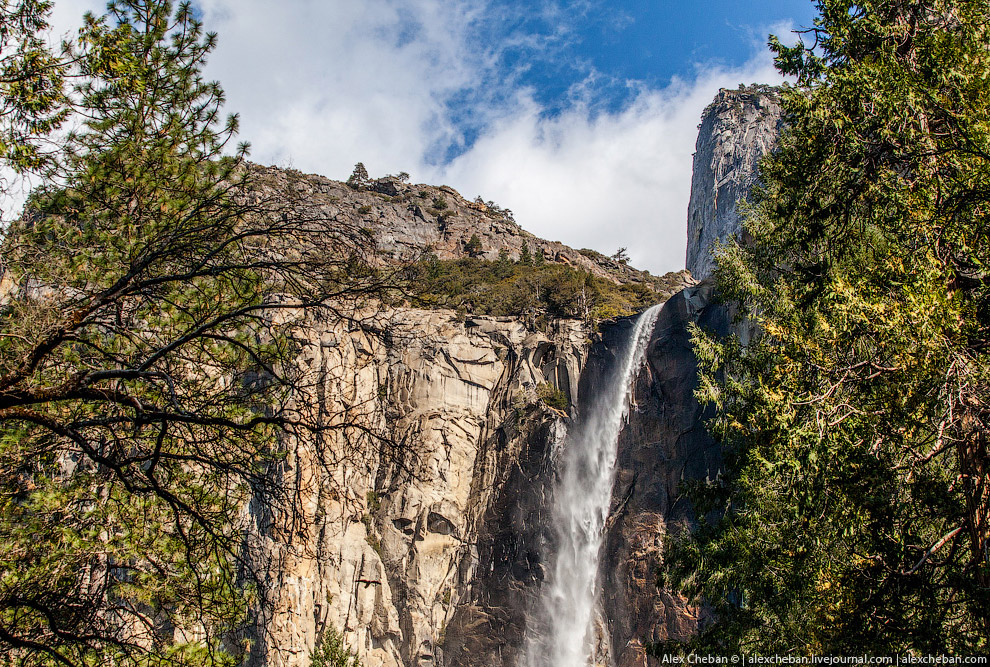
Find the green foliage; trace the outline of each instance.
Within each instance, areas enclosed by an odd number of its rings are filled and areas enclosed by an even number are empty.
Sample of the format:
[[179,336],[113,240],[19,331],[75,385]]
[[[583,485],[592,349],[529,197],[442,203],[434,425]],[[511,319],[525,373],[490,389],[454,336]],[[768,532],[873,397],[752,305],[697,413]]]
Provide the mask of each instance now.
[[510,209],[501,207],[493,201],[485,201],[480,195],[475,198],[475,203],[484,207],[484,211],[487,216],[492,218],[504,220],[508,222],[515,223],[513,213]]
[[369,205],[363,205],[358,208],[358,213],[362,215],[366,215],[372,211],[373,207]]
[[360,662],[356,653],[352,652],[346,645],[341,634],[329,626],[324,632],[324,636],[310,655],[310,667],[360,667]]
[[549,407],[566,412],[569,408],[569,400],[567,394],[560,389],[548,383],[541,383],[537,388],[537,397]]
[[418,295],[422,304],[457,309],[481,315],[521,315],[581,318],[596,320],[633,314],[661,300],[661,296],[645,285],[620,285],[567,265],[546,263],[526,265],[520,262],[490,261],[474,257],[443,261],[431,255],[408,268],[411,292]]
[[583,256],[596,261],[600,263],[605,263],[608,258],[603,254],[595,250],[587,248],[582,248],[578,252]]
[[375,491],[367,491],[366,500],[368,511],[372,514],[377,513],[381,507],[381,500],[379,494]]
[[474,232],[465,246],[465,252],[472,256],[481,252],[482,246],[479,236]]
[[346,182],[348,186],[358,190],[365,189],[372,183],[368,171],[362,162],[358,162],[355,166],[351,174]]
[[366,542],[376,553],[379,557],[384,560],[384,554],[381,542],[374,529],[374,517],[368,513],[362,515],[361,520],[366,529]]
[[440,211],[447,209],[448,203],[445,198],[441,195],[432,198],[433,209],[434,208]]
[[723,652],[850,654],[986,652],[990,635],[990,358],[990,67],[986,1],[891,2],[822,0],[814,31],[816,51],[773,43],[779,69],[800,82],[782,96],[789,126],[780,150],[762,163],[763,187],[747,225],[752,244],[723,248],[718,261],[718,289],[760,327],[761,336],[747,347],[695,331],[695,347],[701,367],[698,396],[718,413],[710,427],[726,449],[726,470],[716,483],[698,485],[691,493],[702,520],[695,537],[677,541],[668,557],[674,582],[713,605],[720,619],[699,641],[703,648]]
[[525,266],[533,266],[533,257],[529,248],[528,243],[524,240],[522,244],[520,252],[519,263]]
[[[110,3],[106,17],[87,17],[75,58],[80,127],[66,138],[48,168],[48,186],[33,194],[23,219],[8,228],[1,246],[10,287],[0,304],[0,651],[19,665],[142,665],[229,664],[250,606],[265,603],[243,549],[245,503],[254,496],[277,507],[281,491],[269,473],[281,461],[280,436],[319,428],[291,409],[292,397],[308,389],[294,361],[298,349],[287,335],[296,309],[320,304],[327,295],[375,278],[360,260],[362,243],[317,220],[300,220],[267,202],[249,198],[251,172],[243,167],[244,147],[223,156],[237,129],[235,116],[223,121],[221,87],[203,80],[200,71],[216,37],[204,33],[189,4],[133,0]],[[343,249],[345,259],[331,259],[318,243]]]
[[48,156],[43,147],[47,136],[61,125],[69,111],[69,101],[64,89],[67,61],[49,50],[45,38],[52,2],[45,0],[13,0],[0,5],[0,160],[18,172],[45,166]]

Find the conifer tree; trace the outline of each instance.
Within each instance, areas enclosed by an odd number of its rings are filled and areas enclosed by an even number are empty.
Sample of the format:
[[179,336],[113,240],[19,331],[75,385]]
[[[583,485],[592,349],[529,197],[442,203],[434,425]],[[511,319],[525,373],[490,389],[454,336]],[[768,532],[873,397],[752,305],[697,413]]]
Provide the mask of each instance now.
[[519,263],[524,266],[532,266],[533,262],[533,257],[528,245],[528,243],[524,240],[522,244],[520,252]]
[[990,301],[990,59],[987,54],[989,4],[984,0],[819,0],[820,15],[810,32],[816,48],[772,43],[780,70],[798,80],[782,97],[788,125],[779,151],[762,163],[763,186],[746,227],[753,243],[727,247],[718,259],[718,289],[760,327],[760,337],[747,347],[697,332],[695,342],[702,369],[698,395],[718,412],[712,429],[725,448],[727,464],[719,480],[692,491],[702,523],[693,539],[678,541],[669,555],[673,580],[714,607],[718,620],[700,640],[710,650],[810,654],[985,652],[990,634]]
[[353,188],[357,189],[361,189],[365,188],[369,185],[371,180],[368,171],[362,162],[357,162],[346,183]]
[[473,233],[465,245],[465,250],[470,256],[474,256],[482,251],[482,246],[480,238],[477,233]]
[[265,603],[244,553],[244,505],[251,497],[270,504],[279,502],[269,473],[282,457],[285,438],[323,428],[292,409],[306,389],[288,332],[298,309],[333,307],[337,317],[380,293],[376,275],[362,264],[362,239],[321,220],[306,219],[250,190],[256,171],[244,162],[246,146],[224,155],[237,129],[236,117],[221,119],[222,90],[200,74],[216,36],[204,33],[188,2],[175,8],[166,0],[115,0],[102,18],[87,16],[77,54],[80,84],[75,94],[83,121],[49,165],[50,185],[32,195],[23,217],[4,236],[2,252],[7,267],[0,302],[0,651],[22,665],[218,664],[230,661],[238,630],[250,621],[248,608]]
[[325,632],[323,638],[311,654],[310,667],[362,667],[357,655],[346,646],[340,633],[333,628],[328,628]]
[[60,126],[68,111],[68,100],[64,91],[64,76],[68,62],[49,50],[45,41],[51,2],[44,0],[14,0],[0,4],[0,160],[17,172],[39,167],[43,163],[47,151],[44,140],[51,132]]

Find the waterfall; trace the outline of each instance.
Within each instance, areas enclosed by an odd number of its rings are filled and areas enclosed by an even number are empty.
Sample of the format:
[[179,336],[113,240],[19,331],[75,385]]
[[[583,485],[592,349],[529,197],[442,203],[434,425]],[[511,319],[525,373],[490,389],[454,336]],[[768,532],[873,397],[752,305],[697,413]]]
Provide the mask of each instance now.
[[594,400],[587,402],[583,412],[563,439],[559,460],[559,475],[554,490],[552,521],[557,540],[557,550],[548,579],[544,583],[541,600],[529,627],[525,644],[523,664],[527,667],[586,667],[593,656],[595,640],[593,622],[596,607],[599,559],[614,481],[618,436],[627,417],[634,381],[645,361],[646,349],[661,308],[658,304],[646,311],[637,319],[631,335],[617,352],[615,372],[606,380]]

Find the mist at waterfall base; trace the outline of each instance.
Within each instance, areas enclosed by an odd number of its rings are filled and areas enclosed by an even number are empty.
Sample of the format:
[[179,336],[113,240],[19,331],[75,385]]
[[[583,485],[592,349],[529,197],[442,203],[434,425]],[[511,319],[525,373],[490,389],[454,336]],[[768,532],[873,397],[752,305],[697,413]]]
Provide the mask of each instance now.
[[598,569],[605,524],[608,517],[615,474],[618,437],[627,417],[634,382],[645,361],[647,347],[661,308],[658,304],[641,314],[628,337],[616,352],[615,368],[594,401],[590,402],[566,434],[558,440],[557,460],[559,475],[555,486],[551,520],[557,543],[557,550],[537,608],[533,610],[529,620],[522,664],[526,667],[586,667],[594,657],[596,641],[594,620],[598,599]]

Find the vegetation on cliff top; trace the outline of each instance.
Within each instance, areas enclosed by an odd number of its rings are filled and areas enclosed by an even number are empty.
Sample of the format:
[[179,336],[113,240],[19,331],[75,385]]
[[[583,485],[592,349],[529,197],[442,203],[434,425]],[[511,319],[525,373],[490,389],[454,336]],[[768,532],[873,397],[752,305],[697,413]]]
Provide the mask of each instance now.
[[667,297],[642,284],[619,284],[567,265],[529,260],[511,261],[506,257],[493,261],[470,257],[453,260],[441,260],[431,255],[410,266],[407,273],[411,290],[419,304],[444,307],[478,315],[523,316],[533,322],[542,321],[548,317],[581,318],[594,321],[629,315],[644,309]]
[[702,368],[698,396],[717,411],[711,430],[722,442],[727,456],[725,474],[691,492],[702,519],[696,536],[678,541],[668,556],[672,581],[712,606],[718,619],[694,645],[718,653],[832,654],[983,653],[990,642],[990,155],[990,4],[984,0],[820,0],[812,48],[773,43],[779,69],[799,82],[781,96],[789,126],[780,150],[762,163],[763,186],[746,227],[753,243],[725,248],[718,259],[718,288],[761,328],[761,336],[747,347],[696,331],[695,344]]

